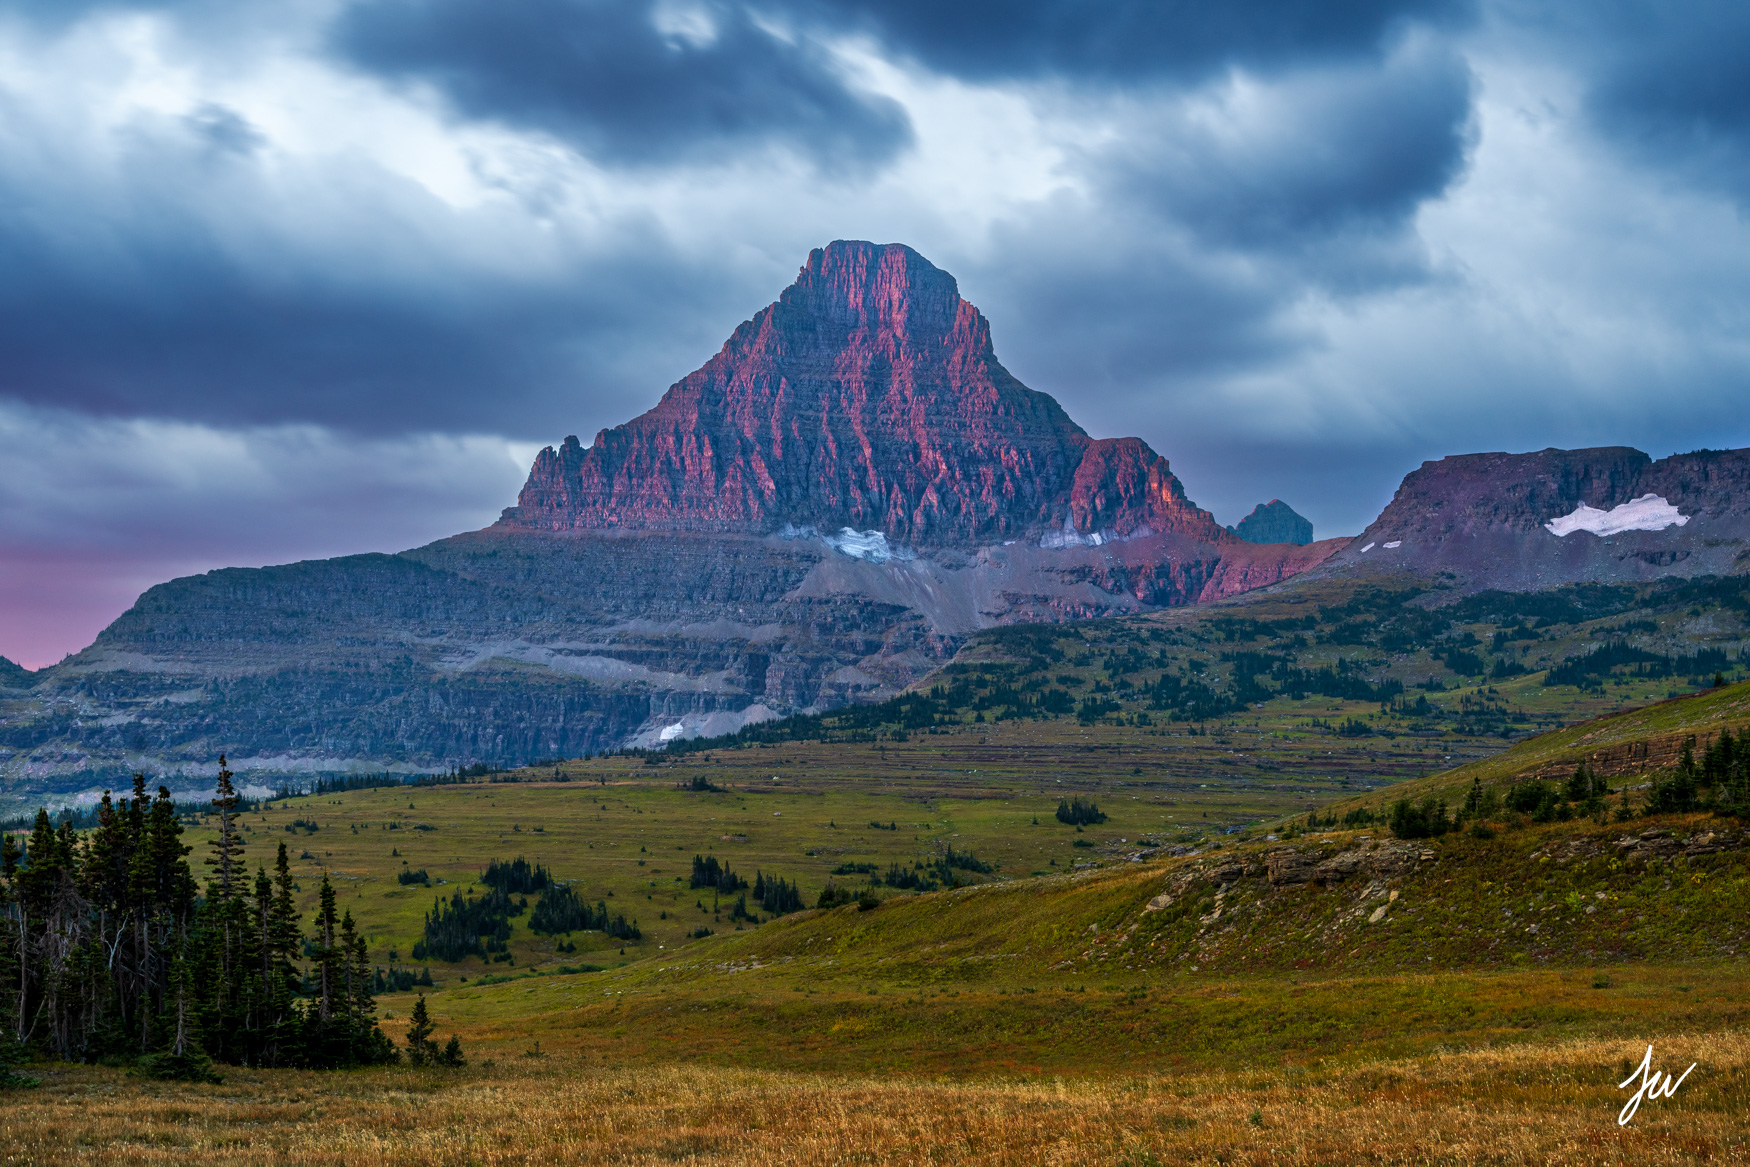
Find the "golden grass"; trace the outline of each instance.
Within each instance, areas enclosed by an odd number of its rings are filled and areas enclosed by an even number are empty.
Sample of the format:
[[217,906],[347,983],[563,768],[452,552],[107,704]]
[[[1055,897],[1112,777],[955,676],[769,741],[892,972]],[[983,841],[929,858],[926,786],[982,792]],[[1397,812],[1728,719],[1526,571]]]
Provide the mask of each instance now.
[[1655,1063],[1674,1070],[1700,1063],[1674,1099],[1646,1103],[1629,1128],[1615,1123],[1626,1094],[1615,1087],[1645,1051],[1643,1042],[1584,1040],[1361,1062],[1338,1070],[1243,1067],[1177,1076],[1142,1074],[1085,1079],[951,1080],[806,1074],[686,1066],[590,1067],[573,1058],[520,1059],[512,1064],[433,1074],[405,1069],[335,1074],[234,1070],[216,1087],[155,1083],[99,1067],[54,1067],[43,1087],[0,1099],[0,1162],[178,1164],[750,1164],[791,1167],[837,1164],[1121,1164],[1528,1163],[1549,1164],[1750,1162],[1750,1039],[1736,1031],[1660,1039]]

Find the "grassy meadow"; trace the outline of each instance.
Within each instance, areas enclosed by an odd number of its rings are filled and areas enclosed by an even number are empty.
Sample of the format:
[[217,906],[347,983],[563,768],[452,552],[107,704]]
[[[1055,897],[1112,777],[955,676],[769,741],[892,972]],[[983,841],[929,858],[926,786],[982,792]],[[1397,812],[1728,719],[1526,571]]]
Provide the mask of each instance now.
[[447,1072],[398,1069],[335,1074],[233,1070],[222,1085],[194,1087],[141,1081],[101,1067],[57,1067],[41,1089],[7,1100],[5,1163],[230,1164],[734,1164],[817,1167],[845,1164],[1158,1167],[1165,1164],[1601,1164],[1740,1163],[1750,1157],[1744,1110],[1750,1102],[1750,1045],[1740,1033],[1674,1036],[1658,1048],[1664,1067],[1704,1064],[1674,1098],[1645,1103],[1630,1126],[1616,1125],[1622,1095],[1613,1088],[1644,1053],[1634,1041],[1606,1038],[1530,1041],[1408,1058],[1361,1057],[1334,1065],[1206,1067],[1167,1072],[1149,1065],[1084,1077],[986,1076],[955,1078],[864,1072],[832,1074],[543,1056]]

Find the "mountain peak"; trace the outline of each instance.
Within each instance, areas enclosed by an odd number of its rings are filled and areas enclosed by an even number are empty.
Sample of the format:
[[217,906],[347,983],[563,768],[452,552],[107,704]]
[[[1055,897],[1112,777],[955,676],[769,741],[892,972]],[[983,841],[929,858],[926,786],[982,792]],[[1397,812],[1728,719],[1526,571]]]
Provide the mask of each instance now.
[[957,281],[907,245],[840,240],[812,251],[793,284],[779,296],[779,306],[846,327],[891,331],[897,334],[942,337],[953,331],[962,308],[977,318],[977,311],[960,299]]
[[772,304],[738,327],[720,352],[637,419],[600,433],[589,449],[572,439],[540,453],[516,506],[507,510],[497,526],[537,530],[619,529],[771,532],[787,524],[880,531],[894,544],[971,546],[1059,531],[1178,532],[1213,541],[1232,538],[1187,499],[1164,459],[1137,438],[1095,443],[1052,398],[1027,388],[996,360],[985,317],[960,296],[955,279],[906,245],[840,240],[811,252],[793,284]]
[[1290,543],[1305,546],[1313,541],[1313,528],[1311,523],[1278,498],[1259,504],[1240,523],[1227,529],[1248,542],[1261,544]]

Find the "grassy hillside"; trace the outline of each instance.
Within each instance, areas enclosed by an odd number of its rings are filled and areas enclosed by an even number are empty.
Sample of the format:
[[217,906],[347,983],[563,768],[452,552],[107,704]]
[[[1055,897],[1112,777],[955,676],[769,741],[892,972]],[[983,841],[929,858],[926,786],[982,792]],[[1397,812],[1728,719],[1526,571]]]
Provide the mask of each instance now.
[[217,1087],[151,1082],[108,1067],[54,1067],[45,1088],[8,1099],[5,1144],[17,1163],[441,1165],[535,1163],[816,1167],[857,1162],[929,1167],[951,1164],[1053,1167],[1066,1163],[1150,1167],[1171,1163],[1524,1163],[1584,1167],[1599,1163],[1740,1162],[1744,1156],[1743,1114],[1750,1103],[1750,1044],[1732,1032],[1669,1033],[1656,1027],[1660,1068],[1703,1065],[1674,1097],[1645,1105],[1629,1127],[1615,1124],[1624,1093],[1614,1088],[1645,1050],[1629,1038],[1593,1036],[1554,1041],[1526,1030],[1517,1042],[1415,1058],[1367,1056],[1325,1065],[1235,1063],[1188,1069],[1149,1058],[1097,1077],[1042,1076],[1027,1070],[954,1077],[863,1071],[845,1074],[718,1068],[668,1059],[653,1065],[566,1051],[447,1071],[397,1069],[336,1074],[235,1070]]
[[1729,577],[1644,585],[1574,585],[1536,593],[1488,592],[1460,597],[1425,582],[1295,581],[1223,604],[1120,620],[997,628],[978,635],[945,668],[892,702],[755,725],[727,738],[672,743],[669,754],[807,740],[850,744],[894,740],[935,728],[1024,720],[1063,720],[1133,728],[1264,729],[1284,742],[1311,736],[1367,738],[1389,752],[1402,737],[1490,750],[1527,734],[1708,686],[1717,675],[1742,675],[1750,604],[1750,577]]
[[975,1072],[1043,1066],[1045,1072],[1122,1068],[1139,1057],[1176,1064],[1343,1057],[1357,1050],[1405,1055],[1454,1042],[1485,1045],[1537,1032],[1549,1038],[1659,1026],[1738,1026],[1750,1021],[1750,1005],[1741,992],[1750,933],[1750,856],[1743,831],[1700,815],[1638,822],[1633,846],[1618,846],[1622,832],[1573,823],[1531,827],[1486,840],[1454,835],[1427,846],[1338,831],[1286,845],[1261,843],[1139,862],[1081,876],[1015,881],[801,914],[594,974],[527,976],[506,983],[452,987],[434,998],[446,1022],[500,1049],[537,1035],[551,1048],[616,1058],[680,1057],[745,1065],[843,1070],[876,1067]]
[[1612,779],[1612,786],[1637,785],[1674,765],[1685,742],[1693,740],[1698,749],[1727,728],[1736,735],[1750,725],[1750,683],[1741,682],[1710,689],[1587,720],[1521,741],[1501,753],[1422,778],[1393,786],[1386,797],[1340,799],[1329,810],[1339,815],[1359,805],[1376,809],[1399,798],[1443,798],[1455,806],[1479,779],[1485,787],[1502,787],[1525,777],[1565,777],[1583,762]]

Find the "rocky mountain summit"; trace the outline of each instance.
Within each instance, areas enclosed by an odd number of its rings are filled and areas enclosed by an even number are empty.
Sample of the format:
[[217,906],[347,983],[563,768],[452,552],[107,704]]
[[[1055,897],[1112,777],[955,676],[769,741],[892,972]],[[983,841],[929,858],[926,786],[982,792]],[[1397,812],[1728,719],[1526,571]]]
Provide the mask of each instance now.
[[1331,573],[1386,572],[1447,577],[1463,589],[1533,590],[1569,582],[1634,582],[1672,575],[1732,574],[1750,567],[1750,450],[1703,450],[1658,460],[1629,447],[1461,455],[1428,462],[1407,476],[1381,516],[1325,565]]
[[1248,542],[1262,544],[1285,543],[1304,545],[1313,542],[1313,525],[1278,498],[1260,504],[1238,524],[1227,529]]
[[716,357],[669,389],[654,409],[581,445],[575,436],[541,451],[518,501],[496,525],[507,530],[654,530],[772,534],[787,526],[878,531],[891,546],[969,548],[1056,532],[1075,537],[1170,533],[1219,544],[1227,533],[1190,500],[1162,457],[1137,438],[1093,440],[1050,397],[1021,385],[996,359],[987,320],[959,294],[956,281],[907,246],[840,241],[812,252],[793,285],[736,331]]

